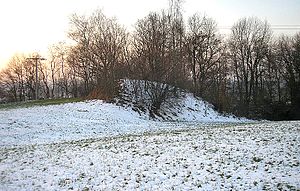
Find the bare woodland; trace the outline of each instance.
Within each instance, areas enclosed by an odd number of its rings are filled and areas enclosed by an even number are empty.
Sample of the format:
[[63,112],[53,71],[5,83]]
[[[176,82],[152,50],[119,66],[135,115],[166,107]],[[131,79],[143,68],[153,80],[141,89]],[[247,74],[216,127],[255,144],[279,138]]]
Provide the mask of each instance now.
[[[152,81],[166,84],[165,86],[149,87],[147,93],[153,97],[152,110],[158,110],[163,101],[174,92],[174,87],[181,88],[192,92],[213,104],[218,111],[233,113],[239,116],[244,116],[252,118],[264,118],[278,120],[300,118],[300,33],[293,36],[285,36],[275,37],[267,21],[263,21],[256,18],[242,18],[232,26],[230,35],[224,36],[219,34],[216,22],[211,17],[196,14],[184,21],[181,8],[181,1],[170,1],[170,9],[159,12],[151,12],[145,17],[138,20],[133,31],[129,33],[115,18],[110,18],[104,15],[100,9],[89,15],[79,15],[75,14],[71,16],[68,37],[75,43],[71,45],[64,43],[58,43],[49,48],[49,55],[45,61],[41,61],[38,66],[38,75],[39,97],[44,99],[53,98],[79,97],[98,98],[109,100],[118,94],[118,80],[127,78],[141,80],[145,83]],[[35,62],[27,57],[42,57],[38,54],[30,55],[15,55],[0,73],[0,99],[5,102],[30,100],[35,98]]]

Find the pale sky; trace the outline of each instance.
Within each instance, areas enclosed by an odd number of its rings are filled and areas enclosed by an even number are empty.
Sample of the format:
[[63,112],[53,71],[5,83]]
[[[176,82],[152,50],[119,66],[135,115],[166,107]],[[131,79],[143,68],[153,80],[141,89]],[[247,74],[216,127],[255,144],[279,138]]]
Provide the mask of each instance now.
[[[46,54],[49,46],[58,42],[66,40],[66,36],[69,25],[69,16],[73,13],[84,14],[88,14],[99,8],[108,16],[115,16],[119,22],[127,27],[132,29],[135,22],[140,18],[144,17],[151,11],[158,11],[168,7],[168,0],[1,0],[0,5],[0,69],[8,60],[8,59],[16,53],[26,53],[39,52],[42,54]],[[242,17],[255,16],[261,19],[266,19],[275,28],[279,25],[289,25],[286,27],[294,27],[298,30],[280,30],[276,29],[276,33],[294,34],[296,32],[300,31],[300,0],[184,0],[184,16],[187,17],[196,12],[204,14],[215,19],[220,27],[229,27]]]

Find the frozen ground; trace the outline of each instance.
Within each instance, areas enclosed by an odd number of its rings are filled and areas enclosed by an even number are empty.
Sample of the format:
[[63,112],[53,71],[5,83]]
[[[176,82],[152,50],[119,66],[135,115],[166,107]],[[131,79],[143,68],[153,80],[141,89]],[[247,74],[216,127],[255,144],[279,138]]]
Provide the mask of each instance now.
[[[0,146],[11,145],[37,144],[59,142],[82,139],[129,134],[133,134],[151,131],[151,132],[163,129],[183,128],[190,123],[203,122],[241,122],[246,121],[230,117],[225,117],[220,115],[209,107],[206,110],[204,103],[199,111],[190,112],[187,109],[177,115],[180,120],[185,120],[185,123],[176,124],[171,122],[163,122],[150,120],[148,115],[135,112],[130,107],[126,108],[97,100],[92,101],[55,105],[27,108],[4,110],[0,110]],[[189,103],[194,103],[194,99],[189,99]]]
[[140,116],[130,110],[97,101],[90,102],[10,110],[0,110],[0,190],[167,190],[300,190],[300,122],[229,123],[231,119],[222,123],[172,122],[149,121],[146,116]]

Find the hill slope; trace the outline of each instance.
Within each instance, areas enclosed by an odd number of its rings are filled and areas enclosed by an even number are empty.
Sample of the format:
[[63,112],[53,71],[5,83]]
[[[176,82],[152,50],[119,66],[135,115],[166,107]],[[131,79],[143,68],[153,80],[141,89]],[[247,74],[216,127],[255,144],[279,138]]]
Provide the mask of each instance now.
[[[158,111],[152,117],[159,120],[175,121],[204,122],[231,122],[246,121],[246,119],[241,119],[236,117],[232,115],[225,115],[220,113],[215,110],[212,105],[198,97],[197,97],[190,93],[184,91],[170,86],[168,87],[164,84],[154,82],[150,82],[139,80],[130,80],[126,79],[121,81],[121,89],[120,96],[117,100],[118,104],[126,107],[130,107],[134,110],[138,112],[142,115],[146,114],[147,115],[151,115],[151,102],[158,97],[163,94],[165,89],[170,88],[171,95],[165,96],[165,99]],[[171,93],[175,91],[175,93]]]
[[[0,109],[0,146],[60,142],[93,138],[116,136],[127,134],[136,134],[174,129],[190,128],[191,123],[198,124],[196,123],[219,122],[223,123],[232,122],[244,122],[248,120],[241,119],[230,116],[224,116],[214,110],[211,105],[198,98],[189,93],[181,92],[178,97],[169,97],[167,102],[163,103],[160,108],[160,114],[155,116],[155,118],[150,117],[149,112],[149,103],[144,103],[144,107],[137,105],[139,96],[134,96],[130,81],[125,80],[122,84],[123,90],[121,96],[117,102],[117,104],[113,103],[106,103],[100,100],[95,100],[57,105],[38,106],[28,108]],[[123,106],[120,105],[123,99]]]

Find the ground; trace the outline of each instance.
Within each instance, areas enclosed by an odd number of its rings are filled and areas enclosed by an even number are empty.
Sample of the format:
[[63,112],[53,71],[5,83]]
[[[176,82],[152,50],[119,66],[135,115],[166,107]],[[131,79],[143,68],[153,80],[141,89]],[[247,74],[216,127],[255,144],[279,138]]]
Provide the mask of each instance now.
[[[129,110],[97,102],[90,102],[50,106],[18,109],[0,110],[0,190],[300,190],[300,121],[280,122],[247,122],[243,121],[215,123],[183,122],[171,122],[151,121],[141,117]],[[59,111],[60,116],[54,115]],[[101,114],[97,114],[98,109]]]

